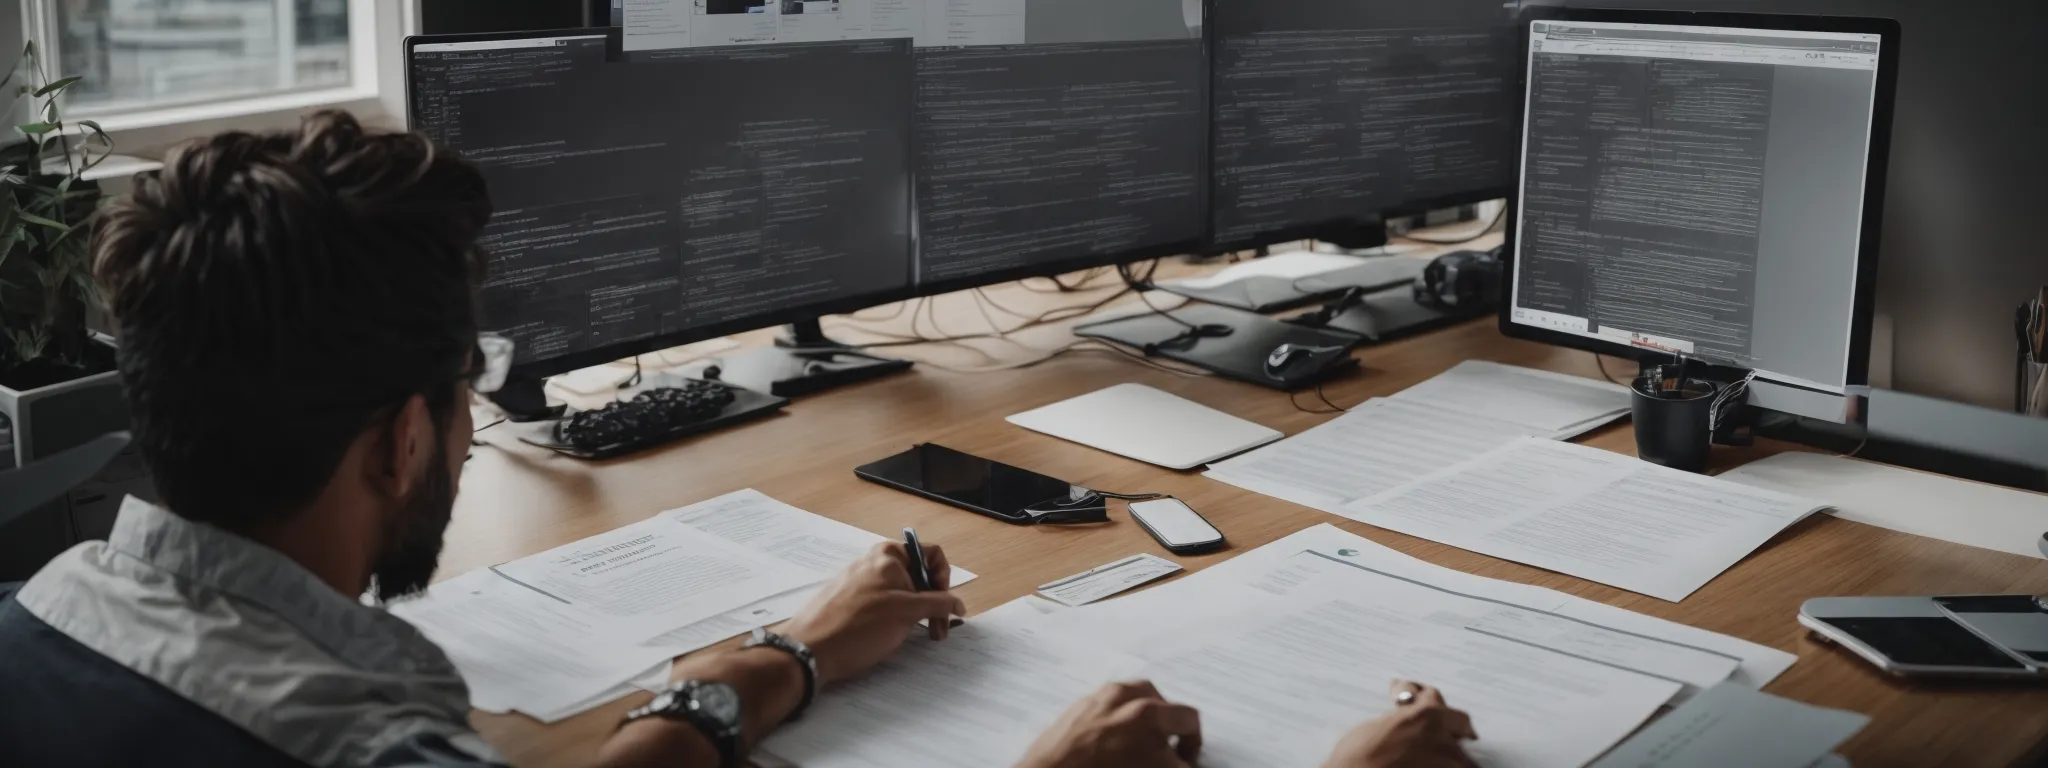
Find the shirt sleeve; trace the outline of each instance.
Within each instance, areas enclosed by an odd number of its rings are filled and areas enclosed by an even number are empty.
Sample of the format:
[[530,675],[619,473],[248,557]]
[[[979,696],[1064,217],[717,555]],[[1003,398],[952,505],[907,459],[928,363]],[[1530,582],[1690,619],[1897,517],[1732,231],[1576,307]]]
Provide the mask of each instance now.
[[439,733],[419,733],[405,739],[378,753],[372,763],[373,768],[510,768],[509,764],[476,734],[464,734],[452,737]]

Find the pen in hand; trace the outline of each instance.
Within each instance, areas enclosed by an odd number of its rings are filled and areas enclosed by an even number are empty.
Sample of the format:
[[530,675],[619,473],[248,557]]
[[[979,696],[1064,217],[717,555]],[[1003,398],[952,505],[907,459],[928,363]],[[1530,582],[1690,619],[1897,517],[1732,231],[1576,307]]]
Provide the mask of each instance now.
[[903,532],[905,548],[909,561],[909,569],[914,591],[925,592],[933,589],[929,572],[929,568],[922,545],[914,528],[906,527]]
[[[904,532],[905,551],[909,561],[909,570],[914,591],[923,592],[935,590],[930,571],[930,563],[914,528],[905,527]],[[947,629],[960,626],[964,623],[960,618],[949,617]],[[937,628],[933,628],[933,638],[938,639],[944,636]]]

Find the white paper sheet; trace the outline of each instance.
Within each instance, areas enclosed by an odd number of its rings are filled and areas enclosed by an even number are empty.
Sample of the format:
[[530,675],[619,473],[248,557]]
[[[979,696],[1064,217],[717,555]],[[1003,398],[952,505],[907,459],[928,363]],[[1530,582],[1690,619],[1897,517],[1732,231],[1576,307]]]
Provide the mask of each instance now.
[[1281,442],[1214,465],[1207,476],[1218,481],[1332,513],[1344,505],[1477,456],[1520,437],[1544,434],[1544,430],[1388,399],[1374,399],[1352,409],[1349,413]]
[[2044,557],[2038,545],[2042,534],[2048,532],[2048,495],[2035,494],[1852,459],[1806,453],[1784,453],[1723,473],[1718,479],[1828,501],[1835,517],[1905,533],[2035,558]]
[[1139,554],[1069,577],[1040,586],[1037,591],[1049,599],[1069,607],[1076,607],[1095,602],[1184,570],[1178,563],[1150,554]]
[[1338,515],[1476,552],[1554,570],[1677,603],[1788,527],[1823,508],[1825,504],[1660,467],[1609,451],[1526,437],[1474,459],[1340,509]]
[[1732,685],[1717,687],[1656,721],[1594,764],[1594,768],[1720,768],[1725,765],[1752,768],[1807,768],[1831,757],[1832,751],[1867,725],[1871,718],[1861,714],[1812,706]]
[[1467,748],[1481,765],[1541,768],[1578,768],[1623,738],[1680,688],[1676,683],[1443,625],[1424,606],[1404,605],[1384,594],[1352,594],[1333,590],[1281,601],[1290,608],[1276,616],[1225,617],[1201,631],[1185,633],[1185,644],[1148,653],[1144,673],[1167,697],[1199,708],[1204,714],[1204,767],[1316,765],[1346,731],[1393,708],[1387,689],[1394,678],[1427,681],[1441,689],[1451,704],[1470,713],[1482,738]]
[[[659,517],[761,552],[817,574],[821,580],[835,575],[876,545],[888,538],[790,506],[750,488],[669,512]],[[820,582],[786,593],[663,634],[643,643],[644,647],[660,649],[672,658],[716,644],[729,638],[791,618],[823,586]],[[951,574],[952,586],[957,587],[975,579],[977,574],[955,565]]]
[[1070,706],[1106,683],[1128,676],[1139,662],[1121,654],[1059,642],[1032,629],[1041,612],[1026,603],[1015,602],[971,619],[941,643],[914,634],[903,650],[865,677],[839,686],[819,700],[800,721],[785,725],[763,743],[759,751],[804,768],[900,768],[904,766],[1010,766],[1022,755],[1025,748]]
[[1329,578],[1355,594],[1403,593],[1422,596],[1447,624],[1465,627],[1503,610],[1555,616],[1584,623],[1575,633],[1507,633],[1519,640],[1597,658],[1674,681],[1710,671],[1715,657],[1737,661],[1730,682],[1759,689],[1789,668],[1797,658],[1791,654],[1732,637],[1660,619],[1548,589],[1475,576],[1413,558],[1333,526],[1323,525],[1309,528],[1168,585],[1104,604],[1056,612],[1046,617],[1045,631],[1082,637],[1108,647],[1138,654],[1160,638],[1193,632],[1205,615],[1248,615],[1276,597],[1293,597],[1298,586]]
[[1450,370],[1393,396],[1396,400],[1515,423],[1549,433],[1561,439],[1580,434],[1629,412],[1632,403],[1627,388],[1605,381],[1469,359]]
[[657,692],[666,686],[669,680],[671,661],[663,659],[627,682],[617,685],[589,698],[557,709],[541,712],[521,711],[544,724],[553,724],[599,708],[638,692]]
[[645,670],[650,662],[583,612],[541,596],[482,569],[433,586],[425,596],[392,605],[391,613],[415,625],[453,660],[468,686],[473,707],[490,712],[526,711],[555,712],[568,709]]
[[823,574],[659,516],[490,569],[503,577],[604,621],[609,631],[629,642],[641,642],[676,628],[715,617],[822,580]]

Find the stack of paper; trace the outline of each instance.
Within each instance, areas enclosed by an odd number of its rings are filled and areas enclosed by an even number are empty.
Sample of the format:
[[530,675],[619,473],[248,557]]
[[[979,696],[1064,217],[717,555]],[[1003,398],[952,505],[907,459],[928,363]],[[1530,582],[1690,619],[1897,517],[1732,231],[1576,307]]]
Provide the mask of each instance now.
[[1349,504],[1447,466],[1458,464],[1523,436],[1565,440],[1620,417],[1631,407],[1627,390],[1611,383],[1479,361],[1467,361],[1447,372],[1388,399],[1373,400],[1332,421],[1284,441],[1213,466],[1208,478],[1332,513]]
[[[746,490],[663,514],[652,519],[507,564],[466,574],[433,587],[425,597],[392,606],[392,613],[416,625],[449,654],[469,684],[473,707],[492,712],[520,711],[548,723],[578,714],[665,678],[669,659],[789,618],[823,582],[885,538],[785,505],[756,491]],[[952,582],[962,584],[975,576],[955,567]]]
[[1833,751],[1870,722],[1868,715],[1811,706],[1728,684],[1713,689],[1653,723],[1595,763],[1593,768],[1714,768],[1737,765],[1752,768],[1808,768],[1828,764]]
[[1826,506],[1817,502],[1666,468],[1613,452],[1525,437],[1470,460],[1340,508],[1336,513],[1359,521],[1500,558],[1522,562],[1675,602],[1689,595],[1779,533]]
[[1754,690],[1791,666],[1791,654],[1548,590],[1473,576],[1423,563],[1327,525],[1312,528],[1166,586],[1089,607],[1061,609],[1028,598],[971,620],[943,644],[913,638],[907,652],[865,679],[822,700],[804,719],[768,738],[762,752],[807,768],[919,765],[999,766],[1012,764],[1043,727],[1086,693],[1111,679],[1151,679],[1167,697],[1202,711],[1204,766],[1291,766],[1319,764],[1343,733],[1394,706],[1385,692],[1395,676],[1440,686],[1452,704],[1471,713],[1485,738],[1470,747],[1480,765],[1579,768],[1617,744],[1660,707],[1727,683]]

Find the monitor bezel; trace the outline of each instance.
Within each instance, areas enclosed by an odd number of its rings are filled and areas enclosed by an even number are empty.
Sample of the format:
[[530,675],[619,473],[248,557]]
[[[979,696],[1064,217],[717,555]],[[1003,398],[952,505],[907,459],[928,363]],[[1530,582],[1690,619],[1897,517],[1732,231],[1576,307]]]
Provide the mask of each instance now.
[[[1054,276],[1084,270],[1202,252],[1207,239],[1199,237],[1110,253],[1086,255],[918,284],[912,272],[905,287],[766,312],[752,316],[515,364],[511,375],[523,379],[545,378],[710,339],[847,314],[878,306],[1037,277]],[[623,56],[623,34],[619,27],[409,36],[403,41],[408,129],[417,129],[411,108],[415,91],[412,61],[419,45],[569,37],[607,37],[608,56],[615,61]],[[921,243],[917,235],[916,147],[906,154],[909,202],[912,262],[919,258]],[[1200,203],[1205,215],[1208,207],[1205,196]]]
[[[1292,242],[1323,239],[1333,232],[1363,229],[1382,229],[1388,220],[1443,209],[1477,204],[1510,197],[1515,185],[1476,188],[1434,197],[1403,200],[1383,206],[1376,210],[1361,210],[1357,214],[1263,231],[1252,236],[1230,240],[1219,239],[1215,213],[1219,178],[1215,171],[1217,125],[1215,99],[1221,74],[1215,60],[1222,32],[1217,24],[1216,4],[1223,0],[1203,0],[1205,59],[1208,63],[1207,124],[1208,150],[1205,165],[1208,174],[1205,180],[1207,254],[1218,255],[1262,248]],[[1503,95],[1511,113],[1520,104],[1515,91],[1511,89]],[[1504,27],[1516,26],[1517,20],[1502,21]],[[1518,127],[1519,122],[1511,122],[1509,126]]]
[[[1892,135],[1902,29],[1896,20],[1879,18],[1706,12],[1530,7],[1522,15],[1516,86],[1514,183],[1507,200],[1503,256],[1503,294],[1497,323],[1504,336],[1644,362],[1669,362],[1670,354],[1513,322],[1513,289],[1519,252],[1520,192],[1526,167],[1521,147],[1527,130],[1529,42],[1532,24],[1538,21],[1586,21],[1681,26],[1698,26],[1880,35],[1881,39],[1865,186],[1845,385],[1845,391],[1868,385],[1887,173]],[[1772,380],[1773,385],[1837,396],[1846,394]]]

